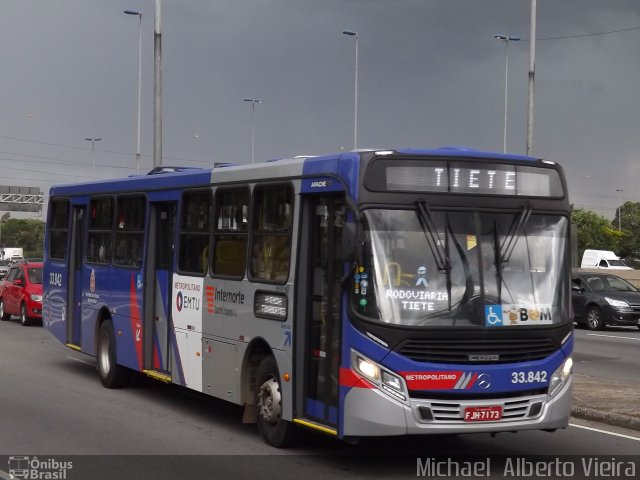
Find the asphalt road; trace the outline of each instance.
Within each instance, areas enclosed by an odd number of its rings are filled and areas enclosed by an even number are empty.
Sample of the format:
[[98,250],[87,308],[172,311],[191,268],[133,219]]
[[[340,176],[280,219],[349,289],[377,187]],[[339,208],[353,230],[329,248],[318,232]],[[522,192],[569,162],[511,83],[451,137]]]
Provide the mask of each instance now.
[[640,329],[633,327],[608,327],[603,331],[593,331],[582,329],[575,329],[576,340],[574,347],[574,372],[583,375],[613,379],[635,385],[640,389],[640,345]]
[[[24,328],[14,321],[0,323],[0,478],[8,478],[9,457],[26,456],[40,460],[72,461],[75,467],[67,472],[66,479],[137,478],[259,478],[263,479],[316,478],[415,478],[417,459],[456,455],[476,455],[482,462],[488,455],[498,455],[488,478],[504,478],[501,461],[545,455],[577,464],[573,478],[580,478],[580,463],[585,456],[592,459],[627,461],[640,450],[640,433],[576,420],[569,429],[552,433],[532,431],[492,436],[485,434],[437,437],[370,439],[355,447],[312,433],[304,432],[295,448],[277,451],[262,442],[254,425],[241,424],[242,411],[239,407],[176,387],[143,379],[129,389],[107,390],[100,385],[92,358],[67,349],[40,327]],[[582,348],[582,331],[576,349]]]

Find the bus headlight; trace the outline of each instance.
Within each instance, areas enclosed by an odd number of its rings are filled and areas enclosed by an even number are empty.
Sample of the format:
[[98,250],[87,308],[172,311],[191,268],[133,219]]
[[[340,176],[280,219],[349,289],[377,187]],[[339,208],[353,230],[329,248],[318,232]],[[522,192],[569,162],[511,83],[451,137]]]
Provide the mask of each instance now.
[[357,371],[370,380],[377,383],[380,377],[379,371],[379,367],[374,363],[369,360],[359,356],[357,356],[356,361],[356,367]]
[[35,294],[31,294],[30,297],[32,301],[38,302],[42,302],[42,295]]
[[375,362],[365,357],[353,349],[351,352],[351,361],[352,369],[363,377],[379,389],[395,399],[406,402],[407,398],[405,383],[401,377],[391,372],[386,370]]
[[554,396],[562,387],[570,376],[572,372],[572,368],[573,362],[571,357],[568,357],[558,369],[552,374],[549,386],[548,394],[550,398]]

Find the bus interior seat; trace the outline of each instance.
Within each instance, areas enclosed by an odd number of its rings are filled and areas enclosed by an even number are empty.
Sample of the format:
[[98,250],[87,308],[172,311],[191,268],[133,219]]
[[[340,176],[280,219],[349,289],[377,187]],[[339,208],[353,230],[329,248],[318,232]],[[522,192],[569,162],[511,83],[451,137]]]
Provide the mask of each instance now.
[[214,273],[219,275],[238,276],[243,276],[245,269],[246,240],[220,240],[216,242],[215,255]]

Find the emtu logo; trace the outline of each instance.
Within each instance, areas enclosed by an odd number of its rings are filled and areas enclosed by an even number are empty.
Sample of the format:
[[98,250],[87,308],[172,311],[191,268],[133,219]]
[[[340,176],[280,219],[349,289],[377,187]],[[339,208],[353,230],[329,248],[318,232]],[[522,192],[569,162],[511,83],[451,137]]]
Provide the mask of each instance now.
[[176,307],[179,313],[182,310],[183,306],[183,296],[182,292],[179,291],[177,294],[176,301]]
[[180,290],[176,297],[176,307],[178,312],[180,312],[184,309],[185,310],[189,310],[200,311],[200,306],[201,300],[199,297],[186,294],[183,294]]

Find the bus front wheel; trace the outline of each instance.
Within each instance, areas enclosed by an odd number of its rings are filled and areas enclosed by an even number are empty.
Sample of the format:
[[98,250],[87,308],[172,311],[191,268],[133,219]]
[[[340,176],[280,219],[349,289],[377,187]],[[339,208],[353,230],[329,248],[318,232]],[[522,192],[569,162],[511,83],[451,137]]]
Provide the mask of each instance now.
[[97,361],[101,383],[108,388],[117,388],[125,386],[131,379],[131,371],[127,368],[117,364],[115,338],[114,329],[111,321],[107,320],[100,327],[98,337]]
[[257,423],[258,429],[267,443],[275,447],[280,448],[284,447],[292,441],[294,426],[292,423],[282,419],[282,392],[280,380],[276,362],[272,356],[268,356],[263,359],[258,368],[256,376],[256,395]]

